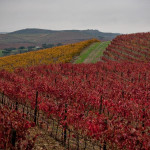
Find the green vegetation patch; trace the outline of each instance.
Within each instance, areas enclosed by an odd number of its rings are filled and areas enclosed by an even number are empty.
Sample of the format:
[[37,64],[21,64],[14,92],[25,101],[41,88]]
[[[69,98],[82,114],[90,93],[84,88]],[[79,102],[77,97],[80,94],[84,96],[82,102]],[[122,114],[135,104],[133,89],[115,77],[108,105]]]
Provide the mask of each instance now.
[[103,53],[108,46],[111,42],[109,41],[104,42],[100,43],[99,47],[98,48],[98,52],[95,57],[94,59],[93,57],[92,63],[96,63],[98,58],[99,58],[104,55],[103,54]]
[[0,57],[3,57],[3,54],[1,49],[0,52]]
[[83,63],[85,59],[89,56],[90,53],[98,47],[100,47],[98,46],[102,43],[99,42],[97,42],[93,44],[87,49],[82,53],[81,54],[77,60],[75,62],[76,64],[81,63]]

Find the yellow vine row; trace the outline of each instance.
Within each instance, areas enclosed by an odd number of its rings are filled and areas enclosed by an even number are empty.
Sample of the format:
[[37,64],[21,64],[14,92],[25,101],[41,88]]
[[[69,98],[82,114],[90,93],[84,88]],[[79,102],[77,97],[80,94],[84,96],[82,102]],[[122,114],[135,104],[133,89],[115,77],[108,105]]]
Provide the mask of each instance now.
[[28,67],[43,64],[60,63],[66,63],[71,61],[74,56],[79,55],[82,50],[86,47],[90,45],[91,43],[98,42],[98,40],[96,39],[90,39],[92,40],[88,40],[80,42],[74,44],[70,44],[56,47],[52,48],[43,49],[43,50],[29,52],[21,54],[13,55],[0,58],[0,70],[4,69],[10,71],[12,71],[17,68],[24,67]]

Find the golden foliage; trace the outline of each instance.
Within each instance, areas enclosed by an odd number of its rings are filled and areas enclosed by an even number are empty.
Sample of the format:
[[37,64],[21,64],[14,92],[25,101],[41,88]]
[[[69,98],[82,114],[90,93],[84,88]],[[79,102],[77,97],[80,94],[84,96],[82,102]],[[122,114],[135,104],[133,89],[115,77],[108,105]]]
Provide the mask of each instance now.
[[89,40],[80,42],[73,44],[65,45],[52,48],[44,49],[42,50],[29,52],[21,54],[13,55],[0,58],[0,69],[5,69],[9,71],[13,71],[16,68],[23,67],[27,67],[42,64],[60,63],[66,63],[71,61],[74,56],[79,55],[79,54],[83,49],[91,44],[91,43],[96,42],[99,40],[93,39],[91,40]]

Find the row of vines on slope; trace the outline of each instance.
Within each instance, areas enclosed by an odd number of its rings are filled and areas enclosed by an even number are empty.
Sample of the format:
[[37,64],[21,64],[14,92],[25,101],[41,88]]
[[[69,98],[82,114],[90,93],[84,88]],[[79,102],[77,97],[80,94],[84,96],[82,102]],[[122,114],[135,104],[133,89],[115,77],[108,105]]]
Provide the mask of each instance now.
[[[146,63],[119,63],[110,61],[106,63],[88,64],[80,64],[76,65],[68,64],[43,65],[29,68],[26,71],[24,68],[15,70],[14,74],[3,70],[0,73],[0,91],[6,95],[10,99],[15,102],[21,103],[25,105],[30,105],[34,110],[35,106],[35,96],[38,90],[38,109],[44,113],[47,118],[53,118],[62,128],[70,130],[74,133],[74,138],[78,139],[80,135],[85,141],[88,139],[93,140],[96,144],[105,149],[117,149],[132,150],[141,149],[146,150],[150,149],[150,83],[148,82],[150,79],[150,72],[149,70],[150,64]],[[84,146],[79,148],[85,148]],[[69,139],[69,135],[67,135]]]
[[119,61],[126,60],[124,61],[141,62],[149,62],[150,60],[150,34],[149,32],[147,33],[139,33],[126,35],[122,35],[118,36],[114,39],[112,40],[111,44],[107,47],[105,53],[104,51],[104,55],[102,58],[103,61],[112,60]]
[[45,49],[33,52],[30,52],[22,54],[8,56],[0,58],[0,69],[5,69],[11,71],[12,71],[16,68],[22,67],[26,67],[33,66],[41,64],[61,63],[65,63],[70,62],[73,58],[74,56],[79,55],[79,54],[83,49],[91,44],[91,43],[98,42],[98,40],[94,39],[90,40],[84,41],[78,43],[61,46],[56,47],[52,48]]
[[[79,54],[81,50],[88,46],[92,43],[99,41],[95,39],[91,40],[89,40],[73,44],[57,47],[49,49],[41,50],[37,52],[31,52],[24,54],[13,56],[4,57],[0,59],[0,67],[1,69],[5,69],[9,71],[13,71],[16,68],[21,67],[25,67],[34,66],[39,64],[60,63],[69,62],[74,56]],[[4,131],[0,133],[0,138],[1,142],[0,144],[0,148],[8,149],[9,148],[13,149],[18,148],[25,149],[25,145],[26,147],[28,149],[32,149],[34,142],[29,141],[25,139],[27,134],[25,134],[30,126],[28,122],[23,118],[24,114],[20,113],[17,111],[12,111],[7,108],[0,108],[1,112],[1,116],[0,131]],[[14,142],[12,142],[12,131],[15,131],[15,138]],[[20,92],[22,91],[18,91],[19,89],[20,88],[16,88],[18,83],[15,83],[14,88],[16,92]],[[2,102],[3,104],[4,94],[4,93],[2,93]],[[9,84],[8,88],[12,87]],[[14,130],[14,126],[15,124],[15,128]],[[17,145],[15,144],[17,141]],[[23,90],[22,92],[24,95]],[[9,122],[9,124],[6,123]],[[16,145],[16,147],[13,146]],[[20,140],[23,139],[25,140]]]

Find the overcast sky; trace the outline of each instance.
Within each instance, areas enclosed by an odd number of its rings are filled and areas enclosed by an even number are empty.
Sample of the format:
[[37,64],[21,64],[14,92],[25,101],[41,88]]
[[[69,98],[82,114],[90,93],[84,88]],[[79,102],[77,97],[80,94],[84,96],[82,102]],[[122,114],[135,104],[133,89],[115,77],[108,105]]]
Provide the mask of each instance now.
[[0,0],[0,32],[8,32],[26,28],[36,28],[56,30],[83,29],[97,29],[103,32],[131,33],[138,32],[146,32],[150,31],[150,0]]

